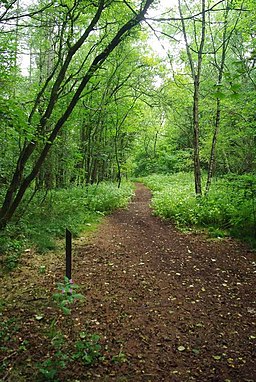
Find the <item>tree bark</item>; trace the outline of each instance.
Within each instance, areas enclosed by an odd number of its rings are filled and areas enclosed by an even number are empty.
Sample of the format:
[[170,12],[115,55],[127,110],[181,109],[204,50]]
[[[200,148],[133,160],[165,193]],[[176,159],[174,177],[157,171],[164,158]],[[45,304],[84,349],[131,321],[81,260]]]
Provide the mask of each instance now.
[[[212,179],[214,174],[214,170],[216,161],[216,149],[221,120],[221,99],[218,97],[216,101],[215,123],[214,127],[214,131],[212,139],[211,150],[208,168],[208,172],[206,185],[205,190],[205,194],[208,194],[211,184]],[[218,86],[222,85],[223,76],[226,58],[226,54],[230,39],[238,21],[240,15],[238,16],[236,21],[234,24],[233,28],[227,37],[228,18],[229,10],[228,5],[224,15],[224,27],[222,37],[222,48],[221,55],[220,64],[217,63],[217,58],[215,53],[215,65],[218,69]]]
[[[38,158],[29,174],[22,180],[23,173],[28,160],[33,152],[35,147],[35,142],[31,141],[24,149],[19,157],[14,175],[10,185],[7,191],[3,205],[0,211],[0,229],[4,228],[12,217],[19,205],[26,191],[39,172],[40,168],[46,157],[61,128],[68,119],[72,113],[81,96],[83,91],[90,80],[95,73],[102,65],[111,53],[122,41],[131,29],[140,23],[144,18],[147,11],[154,0],[146,0],[140,11],[121,27],[114,37],[102,52],[95,57],[87,72],[81,81],[71,101],[63,114],[56,123],[45,144]],[[68,59],[64,64],[56,81],[53,86],[48,106],[40,122],[40,126],[46,126],[47,122],[53,111],[57,100],[58,91],[65,76],[66,70],[74,54],[74,46],[71,55],[71,52]],[[76,50],[80,48],[84,42],[79,39],[77,43],[78,45]],[[100,10],[101,5],[103,8],[104,0],[101,0],[97,14]],[[98,20],[94,20],[96,25]]]
[[221,118],[221,102],[219,98],[218,98],[216,102],[216,111],[215,124],[213,136],[212,140],[210,157],[208,169],[207,179],[205,191],[205,194],[208,194],[213,176],[216,158],[216,151],[217,141],[219,130]]
[[199,140],[199,87],[200,85],[199,80],[197,75],[195,75],[194,85],[193,106],[193,135],[194,157],[194,170],[195,192],[198,197],[202,194],[201,181],[201,170],[200,161]]
[[202,65],[204,44],[205,42],[206,25],[205,14],[205,0],[201,0],[201,32],[200,43],[197,54],[197,67],[195,64],[191,53],[191,49],[188,40],[187,36],[187,32],[184,18],[182,13],[181,4],[181,0],[179,0],[179,11],[181,19],[182,29],[183,34],[185,42],[186,49],[188,60],[190,67],[193,80],[193,85],[194,89],[193,96],[193,138],[194,160],[194,172],[195,188],[195,192],[198,197],[202,195],[201,177],[200,154],[200,137],[199,114],[199,100],[200,82]]

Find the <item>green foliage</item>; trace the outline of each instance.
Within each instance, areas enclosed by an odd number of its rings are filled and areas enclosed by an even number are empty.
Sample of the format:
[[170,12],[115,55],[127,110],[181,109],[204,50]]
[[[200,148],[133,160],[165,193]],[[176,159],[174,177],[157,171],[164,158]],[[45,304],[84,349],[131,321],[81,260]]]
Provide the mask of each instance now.
[[[73,360],[80,360],[85,366],[90,366],[94,364],[98,361],[104,359],[101,354],[100,336],[96,334],[91,334],[83,331],[79,333],[79,338],[73,345],[67,335],[63,335],[62,331],[58,328],[58,319],[54,318],[50,324],[47,331],[47,335],[51,341],[52,352],[51,356],[36,365],[38,370],[40,381],[53,381],[57,382],[59,372],[67,367],[69,362]],[[57,284],[58,293],[53,294],[53,299],[64,314],[71,314],[71,307],[76,300],[80,300],[84,298],[84,296],[75,292],[79,289],[78,285],[74,284],[74,282],[65,277],[63,282]],[[73,327],[72,316],[67,322]]]
[[256,178],[254,175],[232,176],[226,176],[214,181],[209,194],[200,198],[196,198],[193,191],[193,178],[192,174],[179,173],[174,175],[167,176],[155,175],[147,177],[143,180],[153,191],[153,196],[152,205],[156,214],[164,218],[173,219],[180,226],[190,226],[203,227],[209,229],[210,236],[215,237],[222,237],[227,234],[252,241],[255,240],[256,232]]
[[54,346],[54,351],[50,358],[48,358],[41,362],[36,364],[39,374],[39,380],[43,382],[44,381],[52,381],[57,382],[59,381],[58,376],[59,371],[66,368],[69,360],[69,357],[63,349],[65,342],[64,338],[60,332],[59,335],[53,338],[52,342],[53,348]]
[[118,354],[113,356],[111,360],[114,363],[122,363],[127,362],[127,358],[125,354],[120,350]]
[[59,367],[58,362],[58,361],[52,359],[48,359],[46,360],[39,364],[39,362],[37,365],[39,373],[39,377],[41,381],[53,381],[57,382],[58,381],[57,376]]
[[[0,322],[0,352],[6,356],[1,360],[0,365],[0,373],[4,372],[8,367],[8,355],[12,353],[14,349],[18,349],[15,351],[23,351],[25,347],[25,342],[24,340],[21,344],[16,335],[19,329],[19,326],[15,318],[10,318],[8,319],[1,319]],[[2,306],[0,306],[0,309],[2,309]],[[0,313],[0,318],[1,316],[1,311]]]
[[52,339],[51,343],[52,343],[54,350],[50,357],[41,362],[36,364],[39,374],[39,381],[52,381],[56,382],[59,381],[58,376],[59,372],[67,367],[69,362],[73,360],[81,361],[84,365],[89,366],[93,366],[96,362],[105,360],[101,353],[100,336],[96,334],[92,334],[84,332],[80,332],[80,339],[75,342],[74,347],[65,340],[63,335],[60,333]]
[[133,174],[137,177],[145,176],[156,173],[164,174],[168,174],[183,171],[188,171],[192,169],[192,155],[190,150],[178,150],[172,151],[167,147],[162,147],[154,158],[150,158],[144,153],[139,153],[136,157],[136,167]]
[[93,185],[88,187],[87,199],[88,207],[91,210],[95,212],[109,213],[115,209],[125,207],[128,203],[133,194],[133,188],[130,183],[123,183],[119,189],[116,184],[107,182],[103,182],[98,185]]
[[99,219],[104,214],[113,211],[115,208],[124,207],[134,192],[130,183],[123,183],[119,189],[116,184],[104,182],[97,185],[92,185],[84,188],[80,187],[63,190],[53,190],[46,196],[45,201],[42,193],[37,195],[30,207],[30,211],[22,220],[26,228],[26,234],[30,240],[36,244],[39,251],[43,252],[54,247],[54,238],[63,237],[66,228],[69,228],[72,233],[76,236],[83,230],[90,229]]
[[[79,361],[84,365],[88,367],[95,365],[98,362],[106,360],[102,353],[102,347],[100,343],[100,336],[95,333],[89,333],[86,331],[81,331],[79,334],[79,339],[70,341],[67,335],[63,335],[58,326],[58,319],[56,318],[51,322],[47,332],[47,335],[51,341],[51,348],[52,346],[51,356],[36,365],[38,370],[39,376],[38,375],[40,381],[58,381],[59,372],[67,367],[69,362],[75,361]],[[77,287],[65,277],[64,283],[58,283],[57,286],[60,293],[53,295],[54,300],[60,301],[59,308],[66,314],[71,313],[71,309],[66,310],[66,304],[72,304],[76,299],[70,300],[71,296],[75,297],[74,293],[70,291],[70,287],[75,288]],[[112,358],[112,362],[125,362],[126,358],[124,354],[120,352],[118,355]],[[72,318],[71,316],[68,322],[73,326]],[[80,298],[78,295],[75,299]],[[63,311],[63,305],[65,309]]]
[[[69,358],[66,349],[67,343],[67,339],[62,333],[58,326],[57,318],[54,318],[51,322],[47,331],[47,335],[51,341],[51,346],[53,350],[51,357],[44,360],[36,365],[39,375],[39,381],[58,381],[58,374],[61,369],[66,369]],[[66,305],[72,305],[76,299],[80,299],[84,296],[72,292],[79,287],[73,283],[73,281],[65,277],[63,283],[57,283],[57,287],[58,293],[53,294],[52,298],[57,304],[61,311],[65,314],[71,314],[71,308]]]
[[81,360],[85,365],[90,366],[94,364],[99,360],[103,360],[104,358],[101,354],[101,346],[99,342],[100,338],[100,336],[96,334],[92,334],[85,332],[80,332],[80,340],[78,340],[75,344],[75,349],[76,349],[72,356],[73,360]]
[[181,172],[173,175],[167,175],[155,174],[141,179],[151,190],[156,191],[160,191],[164,188],[170,186],[170,188],[173,184],[175,190],[175,187],[182,187],[184,186],[191,187],[191,191],[194,188],[190,186],[193,181],[193,175],[190,173],[185,173]]
[[6,350],[6,352],[9,348],[8,344],[10,344],[13,335],[17,332],[18,328],[16,321],[14,318],[10,318],[12,319],[1,320],[0,323],[0,349],[2,350]]
[[5,231],[0,231],[0,253],[2,256],[3,263],[6,270],[11,271],[17,266],[19,259],[20,254],[23,249],[26,242],[26,239],[22,230],[20,226],[18,227],[13,224],[9,224]]
[[189,174],[180,173],[176,175],[167,176],[156,175],[146,178],[145,182],[154,192],[154,196],[152,202],[153,209],[155,210],[156,214],[164,218],[173,219],[179,224],[194,224],[196,223],[194,211],[197,203],[197,201],[194,195],[193,186],[193,177]]
[[236,236],[243,238],[244,237],[250,239],[256,239],[256,176],[254,175],[245,174],[240,176],[234,175],[229,175],[224,178],[223,182],[226,189],[227,195],[227,199],[228,203],[232,204],[233,209],[230,218],[231,229],[231,233]]
[[64,237],[66,228],[69,228],[75,236],[83,231],[93,229],[103,215],[112,211],[117,208],[125,207],[133,194],[133,184],[123,181],[119,189],[116,184],[108,182],[104,182],[97,185],[91,185],[87,187],[79,187],[75,188],[49,191],[48,193],[38,192],[30,204],[27,212],[23,212],[27,207],[27,201],[30,197],[30,194],[24,201],[19,211],[20,214],[25,213],[19,220],[8,225],[5,231],[0,232],[0,252],[4,254],[4,263],[7,270],[13,270],[18,262],[20,252],[24,249],[25,245],[35,245],[38,251],[42,253],[56,248],[55,239]]
[[63,283],[58,283],[57,286],[58,292],[53,295],[54,300],[56,301],[59,307],[63,312],[65,314],[69,314],[71,313],[71,309],[67,307],[67,305],[71,305],[77,300],[83,300],[84,298],[83,294],[76,293],[77,289],[79,289],[78,285],[74,284],[73,279],[69,280],[66,276]]
[[57,382],[59,381],[58,376],[59,371],[66,368],[69,361],[69,355],[64,351],[63,347],[65,343],[64,337],[60,334],[60,335],[52,340],[52,344],[54,348],[54,351],[50,358],[48,358],[41,362],[36,364],[39,374],[39,380],[43,382],[44,381],[52,381]]

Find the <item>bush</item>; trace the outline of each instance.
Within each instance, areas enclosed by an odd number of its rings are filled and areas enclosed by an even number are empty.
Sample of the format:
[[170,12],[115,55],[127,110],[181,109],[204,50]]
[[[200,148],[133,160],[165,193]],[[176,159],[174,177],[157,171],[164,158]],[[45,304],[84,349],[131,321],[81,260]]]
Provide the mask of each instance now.
[[133,187],[131,183],[123,183],[119,189],[115,183],[106,182],[96,185],[91,185],[87,187],[78,187],[69,189],[57,190],[52,190],[47,193],[43,192],[38,192],[27,207],[26,199],[17,213],[21,215],[23,210],[28,210],[16,223],[9,224],[5,231],[0,234],[0,252],[6,254],[5,259],[5,264],[9,270],[14,268],[18,260],[18,254],[24,249],[24,245],[35,245],[38,251],[43,253],[56,247],[56,239],[64,236],[67,227],[76,237],[81,232],[93,228],[104,214],[109,213],[115,209],[126,205],[133,194]]
[[152,206],[156,214],[163,218],[172,219],[180,226],[187,226],[204,227],[209,228],[212,236],[216,236],[219,231],[219,236],[223,236],[225,232],[237,237],[251,240],[255,240],[256,232],[256,177],[252,175],[236,176],[232,176],[224,177],[214,181],[211,189],[208,195],[200,198],[195,198],[193,174],[179,173],[172,175],[154,175],[144,178],[143,182],[150,187],[153,192]]
[[66,227],[76,236],[86,228],[91,227],[99,220],[101,216],[127,204],[132,195],[133,191],[132,187],[130,183],[125,183],[119,188],[113,183],[104,182],[97,185],[91,185],[84,188],[80,187],[64,190],[51,191],[44,201],[40,201],[41,195],[39,194],[30,207],[30,213],[25,216],[23,221],[27,228],[27,234],[32,242],[35,242],[41,251],[51,249],[54,244],[54,239],[64,237]]
[[107,182],[103,182],[98,185],[89,186],[87,196],[87,200],[88,206],[91,211],[97,212],[108,213],[118,208],[125,207],[128,203],[130,199],[133,194],[133,189],[130,183],[123,183],[119,189],[115,184]]

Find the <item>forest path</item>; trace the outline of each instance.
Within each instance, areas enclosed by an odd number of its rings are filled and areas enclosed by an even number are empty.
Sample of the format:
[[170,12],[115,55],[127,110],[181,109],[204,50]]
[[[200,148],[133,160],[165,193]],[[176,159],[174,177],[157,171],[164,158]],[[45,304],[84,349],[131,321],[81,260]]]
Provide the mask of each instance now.
[[153,216],[149,206],[151,193],[145,186],[138,183],[135,196],[127,209],[120,209],[105,219],[100,228],[88,244],[77,241],[74,259],[74,278],[85,290],[86,300],[84,306],[84,324],[89,330],[100,334],[111,355],[119,355],[119,363],[106,362],[95,367],[88,372],[89,381],[149,381],[153,382],[164,381],[233,381],[256,381],[256,375],[253,357],[255,338],[256,311],[255,300],[255,254],[245,246],[230,239],[210,240],[201,235],[179,233],[171,223],[164,222]]

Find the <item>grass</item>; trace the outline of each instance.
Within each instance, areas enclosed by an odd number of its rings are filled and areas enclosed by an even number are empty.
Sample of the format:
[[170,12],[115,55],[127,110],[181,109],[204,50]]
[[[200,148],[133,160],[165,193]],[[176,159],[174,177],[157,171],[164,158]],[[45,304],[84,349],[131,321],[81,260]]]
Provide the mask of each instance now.
[[50,191],[46,194],[42,192],[37,193],[28,207],[28,211],[24,214],[21,213],[26,207],[26,199],[22,204],[19,212],[21,216],[18,220],[8,225],[5,231],[0,233],[0,252],[4,254],[4,267],[10,270],[14,268],[17,264],[21,251],[28,247],[34,246],[37,252],[42,253],[55,249],[57,240],[64,237],[66,228],[70,230],[76,238],[81,232],[94,230],[104,215],[109,213],[115,209],[126,206],[133,193],[133,185],[130,183],[123,183],[119,189],[116,184],[108,182],[102,182],[100,184],[61,190],[54,190]]
[[248,241],[254,245],[256,241],[256,177],[252,175],[222,177],[214,180],[209,194],[200,198],[196,198],[194,192],[194,185],[193,174],[189,173],[179,173],[171,175],[152,175],[145,178],[141,179],[153,192],[152,206],[156,214],[161,217],[167,219],[173,219],[179,227],[187,227],[206,228],[211,237],[222,237],[226,235],[230,235]]

